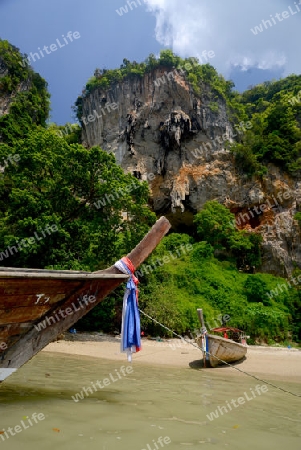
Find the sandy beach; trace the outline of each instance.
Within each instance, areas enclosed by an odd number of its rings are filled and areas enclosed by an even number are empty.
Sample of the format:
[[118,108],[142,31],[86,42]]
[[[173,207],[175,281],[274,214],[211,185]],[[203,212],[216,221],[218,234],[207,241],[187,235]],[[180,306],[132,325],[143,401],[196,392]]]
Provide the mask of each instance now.
[[[301,350],[276,347],[269,347],[249,346],[246,359],[241,362],[236,364],[235,367],[259,377],[265,377],[269,380],[280,380],[292,382],[301,382]],[[201,360],[202,354],[199,349],[179,339],[172,339],[167,341],[159,342],[154,340],[142,339],[142,351],[133,355],[133,364],[141,364],[162,365],[171,367],[194,368],[202,368]],[[47,352],[63,353],[70,355],[78,355],[117,361],[123,362],[127,362],[126,355],[120,352],[120,338],[108,336],[97,336],[82,334],[83,335],[68,336],[67,340],[61,340],[50,344],[42,351]],[[213,369],[207,369],[233,376],[241,375],[240,372],[229,367],[224,366]]]

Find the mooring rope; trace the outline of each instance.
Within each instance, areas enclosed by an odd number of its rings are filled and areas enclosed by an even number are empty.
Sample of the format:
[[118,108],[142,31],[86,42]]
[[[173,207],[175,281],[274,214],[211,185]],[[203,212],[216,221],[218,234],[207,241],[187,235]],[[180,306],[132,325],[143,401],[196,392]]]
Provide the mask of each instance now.
[[[297,397],[301,397],[301,394],[297,394],[285,389],[267,381],[260,378],[234,366],[219,358],[207,351],[204,352],[215,358],[219,361],[236,370],[246,375],[264,383],[282,391],[290,394]],[[195,343],[189,341],[169,328],[150,316],[140,309],[139,308],[140,313],[147,317],[179,338],[183,341],[183,340],[189,344],[192,345],[197,348],[201,351],[203,352],[202,348]]]

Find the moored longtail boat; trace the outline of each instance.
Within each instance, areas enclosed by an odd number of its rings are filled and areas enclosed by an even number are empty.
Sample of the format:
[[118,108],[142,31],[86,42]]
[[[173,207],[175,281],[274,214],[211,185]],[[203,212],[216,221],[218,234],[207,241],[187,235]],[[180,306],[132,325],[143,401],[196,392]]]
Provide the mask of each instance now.
[[202,310],[198,308],[198,315],[202,326],[201,335],[196,338],[197,345],[202,348],[203,352],[204,367],[215,367],[224,362],[231,363],[238,361],[245,357],[247,352],[246,339],[244,332],[236,328],[230,327],[225,327],[215,328],[209,331],[223,333],[224,337],[212,334],[208,334],[204,324]]
[[[56,338],[60,334],[68,329],[122,283],[128,279],[130,275],[125,275],[113,265],[109,268],[101,271],[91,272],[25,269],[11,268],[0,268],[0,383]],[[170,223],[165,217],[161,217],[143,239],[127,257],[136,270],[155,248],[170,228]]]

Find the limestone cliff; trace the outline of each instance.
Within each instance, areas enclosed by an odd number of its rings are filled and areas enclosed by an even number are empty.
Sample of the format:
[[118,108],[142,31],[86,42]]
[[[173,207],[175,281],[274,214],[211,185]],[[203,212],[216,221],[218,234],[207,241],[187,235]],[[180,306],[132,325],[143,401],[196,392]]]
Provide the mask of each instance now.
[[[0,95],[0,117],[5,114],[8,114],[10,105],[13,101],[17,92],[26,91],[30,89],[31,83],[28,77],[28,80],[20,82],[20,83],[17,89],[13,94],[11,93],[7,93],[1,92]],[[0,87],[1,85],[1,79],[8,75],[9,74],[9,70],[4,60],[0,56]]]
[[[151,203],[155,212],[167,215],[177,229],[191,224],[193,214],[201,209],[206,201],[215,199],[226,206],[237,216],[237,227],[263,234],[263,262],[261,270],[285,276],[290,274],[296,264],[301,267],[301,257],[300,234],[298,223],[293,219],[295,212],[299,210],[301,199],[300,182],[289,177],[279,169],[271,165],[264,179],[248,178],[236,167],[234,158],[227,148],[227,143],[237,138],[227,113],[227,108],[223,99],[217,97],[212,101],[213,95],[209,86],[203,85],[201,95],[195,95],[184,74],[162,67],[140,77],[131,77],[113,85],[107,91],[98,88],[83,98],[82,109],[83,117],[88,118],[83,125],[82,141],[87,146],[100,145],[104,150],[114,153],[119,164],[128,172],[135,174],[138,178],[149,181],[151,192]],[[115,103],[119,106],[114,109],[110,106]]]
[[[12,100],[10,95],[2,95],[4,94],[0,95],[0,117],[3,115],[8,113],[9,111],[9,106]],[[3,59],[0,56],[0,84],[1,82],[1,78],[2,78],[8,75],[8,68],[5,63]]]

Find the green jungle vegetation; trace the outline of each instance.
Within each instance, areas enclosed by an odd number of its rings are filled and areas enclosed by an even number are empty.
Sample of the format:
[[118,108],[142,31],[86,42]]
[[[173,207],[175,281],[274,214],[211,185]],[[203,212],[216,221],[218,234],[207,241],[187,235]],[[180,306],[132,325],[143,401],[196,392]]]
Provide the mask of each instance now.
[[[1,266],[83,270],[96,270],[106,267],[132,249],[155,221],[155,215],[147,205],[149,193],[147,184],[122,171],[111,154],[107,154],[98,147],[87,149],[80,144],[81,128],[75,124],[60,126],[48,122],[50,102],[46,81],[26,64],[18,49],[7,42],[0,40],[0,68],[4,69],[0,78],[0,99],[9,96],[12,100],[8,114],[0,116],[0,161],[3,168],[0,178],[0,261]],[[196,312],[197,307],[203,307],[206,322],[212,325],[219,314],[228,314],[232,317],[228,324],[245,330],[251,337],[251,342],[301,342],[301,296],[299,286],[280,289],[286,282],[283,278],[261,273],[243,273],[237,269],[243,264],[260,268],[261,254],[260,248],[261,236],[255,233],[246,233],[235,228],[234,216],[227,208],[212,200],[194,218],[195,230],[194,235],[172,233],[165,237],[146,263],[154,268],[142,273],[140,287],[140,308],[178,333],[185,334],[199,328]],[[114,79],[115,70],[99,73],[87,84],[86,93],[99,86],[104,89],[126,76],[141,76],[145,72],[161,64],[170,68],[186,64],[189,80],[197,92],[203,82],[211,84],[214,94],[224,97],[235,115],[243,120],[251,119],[253,126],[233,150],[243,169],[249,157],[255,170],[243,173],[263,175],[268,163],[281,164],[285,161],[285,169],[293,174],[298,174],[299,105],[284,101],[300,90],[300,77],[292,76],[280,81],[256,86],[241,95],[232,90],[233,82],[227,82],[209,65],[200,66],[193,57],[183,61],[167,50],[161,52],[159,60],[152,56],[143,64],[123,62],[118,79]],[[123,288],[122,286],[77,323],[76,327],[80,330],[112,332],[120,329]],[[142,325],[147,335],[169,335],[142,315]],[[55,224],[57,229],[43,239],[28,243],[28,239]],[[175,253],[189,244],[190,252]],[[126,212],[132,220],[122,220],[122,212]],[[285,105],[284,114],[280,115],[281,105]],[[22,83],[28,88],[19,90]],[[255,135],[262,140],[255,143]],[[11,156],[19,156],[15,163]],[[263,150],[263,142],[269,150]]]
[[[106,267],[120,256],[129,251],[138,243],[154,222],[156,218],[147,205],[149,192],[147,183],[142,183],[130,174],[125,174],[115,161],[114,157],[97,147],[88,150],[78,143],[79,135],[79,126],[58,127],[54,124],[47,125],[46,120],[49,114],[49,95],[46,89],[48,84],[29,67],[21,65],[22,59],[18,51],[6,41],[0,41],[0,56],[9,72],[4,78],[9,78],[12,71],[13,84],[0,83],[1,95],[12,94],[13,98],[9,113],[0,117],[0,161],[7,161],[4,172],[0,178],[0,261],[0,265],[7,266],[78,270],[96,270]],[[37,239],[31,244],[22,244],[22,240],[39,235],[49,225],[57,225],[58,230],[41,240]],[[28,92],[11,92],[11,85],[16,90],[17,82],[27,82],[30,87]],[[121,213],[124,209],[132,217],[133,221],[123,221]],[[19,162],[9,162],[9,155],[18,155]],[[103,203],[98,209],[94,204],[103,199]],[[129,184],[133,188],[128,192]],[[19,251],[18,241],[21,247]]]
[[[231,318],[227,325],[245,330],[250,337],[249,343],[264,342],[270,344],[278,343],[301,342],[301,284],[290,288],[284,279],[269,274],[259,273],[252,274],[239,272],[238,267],[243,260],[255,265],[260,263],[260,236],[237,230],[232,226],[234,216],[223,206],[214,201],[207,203],[202,211],[194,216],[197,227],[196,239],[186,234],[171,233],[163,239],[156,249],[139,270],[140,274],[139,295],[139,307],[147,314],[179,334],[196,335],[200,328],[196,312],[196,308],[203,308],[207,329],[222,325],[217,319],[219,315],[229,314]],[[93,330],[107,332],[119,329],[122,309],[122,289],[119,288],[76,325],[81,330],[89,328],[93,317]],[[146,334],[172,337],[172,334],[142,315],[141,322]],[[217,223],[217,237],[212,230],[206,241],[202,240],[204,229]],[[214,256],[216,251],[225,250],[223,257],[218,258]],[[190,242],[191,250],[181,251]],[[164,262],[164,257],[168,257],[170,261]],[[297,269],[294,277],[301,273]],[[227,222],[230,216],[231,223]]]
[[244,172],[249,175],[255,174],[263,177],[267,172],[267,167],[270,162],[281,168],[292,176],[300,176],[301,172],[301,95],[301,75],[291,75],[278,81],[267,81],[244,92],[241,96],[240,100],[249,119],[253,125],[251,129],[246,131],[243,141],[231,147]]

